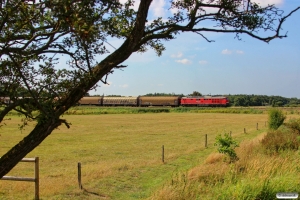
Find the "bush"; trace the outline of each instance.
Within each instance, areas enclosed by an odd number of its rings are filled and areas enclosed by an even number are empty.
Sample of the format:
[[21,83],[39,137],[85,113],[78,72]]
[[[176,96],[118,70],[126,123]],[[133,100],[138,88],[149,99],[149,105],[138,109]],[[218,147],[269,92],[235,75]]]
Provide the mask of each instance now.
[[284,125],[290,128],[298,134],[300,135],[300,119],[292,119],[287,123]]
[[268,115],[269,113],[269,128],[273,130],[277,130],[283,123],[286,117],[281,110],[277,109],[270,109]]
[[298,150],[298,148],[300,144],[298,137],[299,139],[299,137],[297,133],[291,130],[288,132],[281,130],[277,130],[275,131],[266,133],[268,134],[263,138],[261,142],[263,146],[268,154],[273,154],[281,152],[279,151],[290,150]]
[[298,150],[298,149],[300,145],[300,119],[293,119],[289,121],[290,122],[284,124],[280,129],[269,132],[267,134],[263,139],[261,142],[267,152],[271,154],[286,150]]
[[214,145],[217,146],[218,146],[218,152],[221,153],[225,154],[225,155],[229,156],[230,160],[230,162],[234,162],[234,161],[238,160],[237,154],[236,153],[234,149],[239,146],[237,142],[227,133],[225,133],[223,138],[221,134],[216,137],[216,141]]

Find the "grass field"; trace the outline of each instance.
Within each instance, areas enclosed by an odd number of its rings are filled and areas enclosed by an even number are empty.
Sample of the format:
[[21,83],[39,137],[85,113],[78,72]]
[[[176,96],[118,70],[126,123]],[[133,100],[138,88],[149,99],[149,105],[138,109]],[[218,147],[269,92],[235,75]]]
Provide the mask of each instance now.
[[[73,124],[70,129],[62,126],[51,135],[37,148],[26,157],[33,157],[38,156],[40,160],[40,199],[146,199],[152,195],[176,174],[186,171],[202,163],[210,153],[217,151],[213,144],[217,134],[232,131],[232,136],[239,141],[255,137],[266,131],[265,123],[267,119],[267,114],[227,114],[205,113],[161,113],[157,114],[117,114],[95,115],[67,115],[63,117]],[[34,199],[34,183],[9,181],[0,181],[0,199]],[[16,128],[21,119],[16,116],[11,116],[11,120],[6,121],[6,126],[1,127],[0,146],[0,154],[2,155],[22,138],[26,135],[26,131],[29,131],[29,127],[22,132]],[[7,175],[33,177],[33,163],[21,163]],[[78,189],[77,174],[77,162],[82,164],[82,182],[84,190]],[[204,148],[204,134],[208,134],[208,149]],[[162,144],[165,149],[165,164],[161,160]],[[258,122],[260,130],[255,130]],[[243,134],[246,127],[247,134]]]

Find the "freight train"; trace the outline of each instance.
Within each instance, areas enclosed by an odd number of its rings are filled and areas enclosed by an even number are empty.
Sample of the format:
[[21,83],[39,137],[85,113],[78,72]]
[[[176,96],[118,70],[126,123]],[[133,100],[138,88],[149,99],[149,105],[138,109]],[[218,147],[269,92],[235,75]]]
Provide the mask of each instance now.
[[227,97],[221,96],[189,96],[185,97],[175,96],[148,96],[126,97],[109,97],[100,96],[96,97],[84,97],[79,100],[78,105],[86,105],[109,106],[131,106],[138,107],[161,106],[169,106],[173,107],[186,106],[191,106],[196,107],[194,106],[221,107],[219,106],[225,107],[229,105],[229,101]]

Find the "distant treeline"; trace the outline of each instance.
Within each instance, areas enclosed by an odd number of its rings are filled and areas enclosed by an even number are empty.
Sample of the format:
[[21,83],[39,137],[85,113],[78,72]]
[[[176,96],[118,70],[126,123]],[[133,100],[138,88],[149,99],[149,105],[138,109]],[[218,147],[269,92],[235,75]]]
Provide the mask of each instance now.
[[257,95],[252,95],[239,94],[235,95],[223,95],[228,97],[231,106],[271,106],[275,107],[288,106],[300,106],[300,99],[294,98],[289,98],[278,96]]

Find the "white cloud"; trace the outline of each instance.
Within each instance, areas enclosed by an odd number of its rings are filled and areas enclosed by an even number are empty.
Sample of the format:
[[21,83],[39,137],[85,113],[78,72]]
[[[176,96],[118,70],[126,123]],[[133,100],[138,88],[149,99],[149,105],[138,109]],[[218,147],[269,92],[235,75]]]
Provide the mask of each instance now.
[[200,60],[199,63],[201,65],[209,64],[208,63],[208,61],[204,60]]
[[171,57],[174,58],[180,58],[184,55],[180,52],[176,53],[178,54],[172,54]]
[[233,51],[231,51],[227,49],[224,50],[223,49],[221,53],[224,54],[228,55],[233,53],[231,52]]
[[236,53],[239,54],[243,54],[245,53],[241,50],[236,50]]
[[183,59],[181,60],[176,60],[176,62],[183,64],[190,64],[193,62],[187,59]]
[[153,10],[155,18],[156,17],[164,17],[165,13],[165,9],[164,8],[165,4],[165,0],[154,0],[151,5],[150,8],[152,10]]
[[284,0],[252,0],[257,3],[261,6],[265,6],[274,4],[278,6],[279,5],[283,4],[284,2]]
[[119,85],[119,87],[126,88],[128,88],[129,85],[127,84],[122,84],[124,85]]

